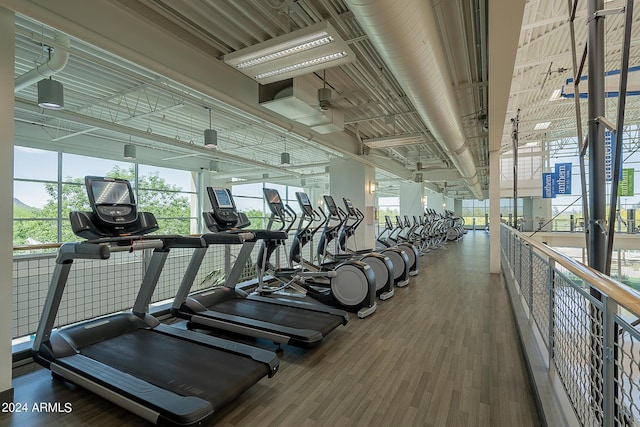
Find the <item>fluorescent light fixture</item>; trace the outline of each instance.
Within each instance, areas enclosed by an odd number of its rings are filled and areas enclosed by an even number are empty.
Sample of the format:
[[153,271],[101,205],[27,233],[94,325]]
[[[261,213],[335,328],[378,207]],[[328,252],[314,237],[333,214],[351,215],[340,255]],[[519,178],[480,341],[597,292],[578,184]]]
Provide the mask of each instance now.
[[539,146],[539,141],[530,141],[525,144],[525,147],[535,147]]
[[534,127],[534,130],[543,130],[548,129],[551,124],[551,122],[539,122],[541,123],[537,123]]
[[554,90],[550,98],[549,97],[549,101],[556,101],[562,98],[561,93],[562,95],[562,93],[561,89],[557,89],[555,90]]
[[296,76],[354,61],[355,57],[353,52],[327,20],[319,23],[297,30],[228,54],[223,57],[224,62],[260,83],[265,84],[283,80]]
[[421,133],[415,133],[413,134],[407,134],[388,136],[386,137],[374,138],[363,140],[364,145],[368,146],[370,148],[385,148],[401,146],[420,144],[424,143],[423,137]]

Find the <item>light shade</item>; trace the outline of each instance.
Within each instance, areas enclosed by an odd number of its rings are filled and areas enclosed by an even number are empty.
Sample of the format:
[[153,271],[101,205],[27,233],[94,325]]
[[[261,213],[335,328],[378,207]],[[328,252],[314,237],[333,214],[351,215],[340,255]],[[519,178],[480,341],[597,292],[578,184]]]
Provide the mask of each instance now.
[[234,67],[246,75],[263,84],[284,80],[296,76],[354,61],[356,56],[327,20],[230,53],[222,58],[224,62]]
[[288,166],[291,164],[290,159],[290,154],[287,152],[282,152],[281,155],[281,165]]
[[376,189],[376,185],[375,181],[370,181],[368,187],[369,194],[371,194],[375,193]]
[[213,129],[207,129],[205,130],[204,131],[204,146],[208,148],[217,148],[217,131]]
[[132,160],[136,159],[136,146],[132,144],[126,144],[124,147],[124,158]]
[[52,109],[64,109],[64,103],[63,86],[61,82],[50,79],[44,79],[39,81],[37,85],[38,91],[38,105],[43,108]]

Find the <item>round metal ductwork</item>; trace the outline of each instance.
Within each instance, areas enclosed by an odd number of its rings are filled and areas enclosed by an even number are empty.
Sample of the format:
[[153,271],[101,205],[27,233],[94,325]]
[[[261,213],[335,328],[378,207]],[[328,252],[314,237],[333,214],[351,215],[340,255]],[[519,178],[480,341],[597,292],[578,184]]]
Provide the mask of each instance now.
[[452,85],[448,78],[449,73],[446,65],[446,61],[430,1],[418,0],[406,0],[398,3],[386,0],[345,0],[357,20],[414,105],[420,116],[438,142],[448,154],[453,164],[464,178],[475,197],[480,200],[484,198],[477,174],[474,160],[465,138]]

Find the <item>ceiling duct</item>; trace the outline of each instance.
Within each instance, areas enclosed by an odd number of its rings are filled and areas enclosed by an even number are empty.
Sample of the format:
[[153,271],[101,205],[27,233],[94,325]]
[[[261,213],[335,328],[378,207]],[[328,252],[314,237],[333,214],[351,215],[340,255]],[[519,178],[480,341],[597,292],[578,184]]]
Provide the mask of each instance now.
[[448,78],[449,74],[431,3],[423,0],[408,0],[401,2],[393,2],[385,0],[346,0],[349,8],[408,96],[432,134],[448,153],[454,165],[466,181],[474,196],[480,200],[484,199],[471,150],[465,139],[452,86]]
[[59,72],[65,67],[68,60],[69,54],[70,39],[66,34],[56,31],[54,35],[54,44],[63,47],[53,51],[49,60],[48,61],[25,73],[15,79],[14,90],[16,93],[37,82],[45,78],[47,78]]
[[261,106],[290,119],[308,126],[320,134],[325,134],[344,130],[344,116],[342,112],[334,108],[323,109],[318,104],[318,90],[307,77],[295,77],[282,81],[259,86],[259,102]]

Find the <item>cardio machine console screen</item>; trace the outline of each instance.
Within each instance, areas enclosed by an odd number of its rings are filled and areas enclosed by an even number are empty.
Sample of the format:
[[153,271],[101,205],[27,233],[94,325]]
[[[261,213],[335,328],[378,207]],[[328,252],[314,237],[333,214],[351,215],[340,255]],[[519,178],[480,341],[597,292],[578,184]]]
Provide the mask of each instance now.
[[347,209],[349,214],[351,215],[355,214],[355,210],[353,205],[351,201],[349,199],[345,198],[343,198],[343,200]]
[[281,199],[278,191],[274,189],[264,188],[263,190],[264,196],[271,210],[274,212],[283,208]]
[[336,215],[338,214],[337,207],[333,198],[331,195],[324,195],[323,197],[329,211],[331,215]]
[[217,202],[219,208],[228,208],[232,209],[234,207],[229,194],[227,190],[223,188],[214,188],[213,193]]
[[86,177],[85,180],[91,205],[100,220],[112,224],[119,224],[130,223],[136,220],[137,215],[134,209],[135,204],[135,200],[128,181],[120,179],[96,177]]
[[298,200],[300,206],[304,213],[309,216],[313,216],[313,208],[307,194],[303,192],[296,192],[296,196]]

